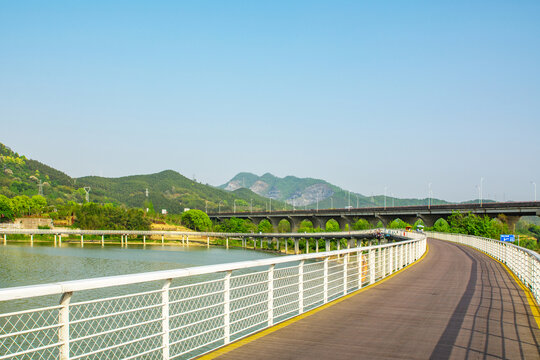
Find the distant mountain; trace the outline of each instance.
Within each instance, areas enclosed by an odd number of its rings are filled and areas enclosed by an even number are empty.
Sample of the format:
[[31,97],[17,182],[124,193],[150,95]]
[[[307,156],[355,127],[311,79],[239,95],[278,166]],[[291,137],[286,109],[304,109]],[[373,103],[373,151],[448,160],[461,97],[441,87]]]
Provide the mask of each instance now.
[[[84,187],[90,187],[90,201],[98,203],[112,203],[132,207],[143,208],[151,206],[158,212],[165,208],[169,213],[180,213],[186,208],[206,209],[210,212],[216,211],[245,211],[250,209],[257,210],[267,210],[270,206],[270,201],[266,198],[258,195],[247,189],[238,189],[232,192],[226,191],[191,180],[177,172],[169,170],[154,174],[129,176],[117,178],[108,178],[93,176],[77,178],[72,178],[60,171],[34,160],[28,159],[23,155],[18,154],[5,145],[0,143],[0,194],[11,198],[20,195],[34,196],[38,194],[40,186],[48,203],[53,205],[70,201],[81,203],[85,201],[85,194]],[[285,203],[278,201],[272,201],[272,210],[280,210],[289,207]],[[148,188],[148,197],[145,195]]]
[[[234,191],[243,188],[249,189],[255,193],[265,197],[283,201],[296,207],[304,207],[313,208],[317,206],[318,201],[318,208],[342,208],[347,206],[358,207],[384,206],[385,202],[387,206],[426,205],[429,201],[427,198],[423,199],[404,199],[394,198],[389,196],[385,197],[380,195],[376,196],[367,196],[345,190],[324,180],[311,178],[300,178],[293,176],[289,176],[282,178],[277,177],[269,173],[259,176],[246,172],[242,172],[233,177],[230,181],[218,187],[228,191]],[[449,202],[438,199],[431,199],[432,204],[445,204]]]

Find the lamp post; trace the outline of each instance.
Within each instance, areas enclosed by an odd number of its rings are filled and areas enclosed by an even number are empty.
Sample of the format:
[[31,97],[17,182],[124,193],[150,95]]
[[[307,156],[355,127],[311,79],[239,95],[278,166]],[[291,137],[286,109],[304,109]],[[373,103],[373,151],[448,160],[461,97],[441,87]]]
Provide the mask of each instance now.
[[234,204],[233,208],[234,208],[233,212],[236,213],[236,203],[237,199],[234,199]]
[[253,212],[253,206],[252,208],[253,204],[253,200],[251,197],[250,202],[250,212]]
[[220,210],[222,201],[220,199],[218,206],[218,213],[222,212]]
[[330,198],[331,202],[331,208],[333,209],[334,208],[333,203],[333,197]]
[[207,209],[208,201],[209,200],[205,200],[205,213],[208,213]]
[[357,204],[356,208],[359,208],[359,198],[358,194],[356,194]]
[[480,207],[482,207],[483,203],[483,198],[482,200],[483,194],[483,182],[484,178],[482,177],[481,176],[480,183]]
[[351,195],[349,190],[348,197],[348,207],[349,209],[351,205],[350,204],[350,195]]
[[534,200],[536,203],[537,199],[537,192],[536,183],[533,181],[531,181],[531,185],[532,183],[534,187]]
[[384,190],[384,210],[386,210],[386,198],[387,188],[385,185]]
[[428,184],[428,209],[430,209],[431,205],[431,187],[432,183],[430,181]]
[[395,207],[395,203],[394,200],[395,200],[393,192],[391,193],[392,199],[392,207]]

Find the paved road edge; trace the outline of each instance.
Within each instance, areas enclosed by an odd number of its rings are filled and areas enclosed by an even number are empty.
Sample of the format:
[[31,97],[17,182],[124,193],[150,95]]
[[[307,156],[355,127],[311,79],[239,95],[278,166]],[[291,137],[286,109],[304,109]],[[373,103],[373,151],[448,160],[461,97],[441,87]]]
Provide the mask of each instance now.
[[425,258],[429,251],[429,244],[426,244],[426,251],[420,258],[406,267],[373,284],[369,285],[344,296],[314,309],[266,329],[262,330],[247,337],[238,340],[232,343],[196,358],[202,360],[210,360],[227,353],[276,331],[314,314],[358,294],[381,284],[402,272],[417,264]]

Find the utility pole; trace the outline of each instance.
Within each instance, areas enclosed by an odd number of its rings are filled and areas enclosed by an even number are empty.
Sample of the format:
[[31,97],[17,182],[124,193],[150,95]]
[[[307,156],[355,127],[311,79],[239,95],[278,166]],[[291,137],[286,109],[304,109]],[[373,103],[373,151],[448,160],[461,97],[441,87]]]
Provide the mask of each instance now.
[[531,185],[532,183],[534,187],[534,200],[536,203],[537,199],[537,192],[536,183],[533,181],[531,181]]
[[429,182],[428,185],[428,209],[430,209],[431,205],[431,184],[433,183]]
[[86,202],[89,202],[89,195],[91,188],[92,187],[84,187],[84,189],[86,193]]
[[480,183],[480,207],[482,207],[483,203],[483,198],[482,200],[483,194],[483,182],[484,178],[482,177],[481,176]]

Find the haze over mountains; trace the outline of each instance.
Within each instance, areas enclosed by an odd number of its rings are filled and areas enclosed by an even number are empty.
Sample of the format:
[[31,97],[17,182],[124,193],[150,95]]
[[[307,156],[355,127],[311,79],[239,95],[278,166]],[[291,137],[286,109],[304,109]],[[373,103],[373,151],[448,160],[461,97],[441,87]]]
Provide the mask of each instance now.
[[[0,194],[10,197],[21,195],[33,196],[38,194],[40,187],[49,204],[73,201],[79,203],[86,201],[84,187],[90,187],[90,201],[100,203],[112,203],[132,207],[144,208],[151,206],[158,212],[165,208],[169,213],[180,213],[186,208],[198,208],[209,212],[228,211],[247,211],[251,209],[258,211],[305,207],[310,208],[329,208],[385,206],[418,205],[428,203],[428,199],[401,199],[383,195],[371,196],[350,192],[324,180],[291,176],[280,178],[268,173],[260,176],[247,172],[240,173],[223,185],[216,187],[192,180],[173,170],[167,170],[152,174],[126,176],[117,178],[108,178],[96,176],[73,178],[62,172],[38,161],[29,159],[0,143]],[[432,204],[443,204],[448,202],[432,198]]]
[[[235,191],[242,188],[249,189],[259,195],[277,200],[283,201],[295,207],[315,207],[318,201],[319,208],[340,208],[348,206],[356,207],[385,206],[385,195],[365,196],[365,195],[348,191],[321,179],[307,178],[300,178],[293,176],[287,176],[283,178],[277,177],[269,173],[260,176],[247,172],[241,172],[235,176],[229,181],[219,187],[228,191]],[[417,205],[427,204],[430,199],[402,199],[386,196],[386,206]],[[431,199],[432,204],[444,204],[449,202],[438,199]]]

